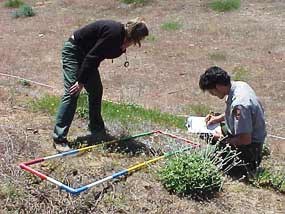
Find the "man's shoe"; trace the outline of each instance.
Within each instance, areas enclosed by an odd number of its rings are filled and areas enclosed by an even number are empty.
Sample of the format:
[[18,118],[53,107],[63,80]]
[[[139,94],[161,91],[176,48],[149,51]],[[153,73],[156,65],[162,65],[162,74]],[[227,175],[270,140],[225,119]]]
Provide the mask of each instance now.
[[59,140],[61,141],[55,140],[54,139],[53,146],[59,153],[66,152],[72,149],[69,147],[69,143],[66,139],[64,140]]

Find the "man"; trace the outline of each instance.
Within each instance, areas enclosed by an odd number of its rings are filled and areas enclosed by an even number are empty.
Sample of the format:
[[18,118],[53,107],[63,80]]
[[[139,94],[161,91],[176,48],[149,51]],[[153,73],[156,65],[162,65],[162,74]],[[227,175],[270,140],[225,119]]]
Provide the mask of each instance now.
[[141,46],[141,41],[149,34],[148,29],[144,21],[138,18],[124,24],[111,20],[100,20],[87,25],[75,31],[71,37],[65,43],[62,52],[62,66],[64,81],[64,93],[58,110],[53,135],[54,145],[58,151],[65,151],[69,149],[68,146],[67,135],[73,119],[76,109],[78,96],[83,87],[88,91],[89,112],[89,126],[92,136],[98,137],[106,135],[104,122],[101,115],[101,108],[103,88],[98,68],[101,62],[105,59],[112,59],[120,56],[125,53],[127,48],[133,45]]
[[[225,113],[218,116],[211,115],[207,115],[206,120],[207,125],[218,123],[225,121],[228,138],[225,143],[227,143],[234,149],[240,152],[239,158],[244,162],[245,167],[242,166],[238,168],[243,174],[256,169],[259,165],[261,161],[261,157],[262,147],[266,136],[266,132],[263,107],[252,88],[247,83],[240,81],[231,81],[230,77],[226,71],[219,67],[215,66],[206,70],[205,73],[200,76],[199,86],[203,91],[207,91],[212,95],[222,99],[226,97],[226,108]],[[214,135],[215,139],[222,137],[218,133]]]

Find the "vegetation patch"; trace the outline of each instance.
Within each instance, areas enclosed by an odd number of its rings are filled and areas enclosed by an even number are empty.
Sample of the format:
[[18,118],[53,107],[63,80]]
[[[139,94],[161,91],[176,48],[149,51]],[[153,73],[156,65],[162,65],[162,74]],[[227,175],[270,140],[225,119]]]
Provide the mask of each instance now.
[[195,152],[192,154],[183,154],[172,157],[168,159],[164,168],[159,171],[159,176],[164,186],[171,192],[184,196],[189,196],[195,198],[206,198],[211,196],[215,193],[222,189],[223,178],[222,174],[217,167],[208,156],[206,156],[199,152]]
[[267,169],[261,169],[261,170],[257,172],[253,179],[251,179],[250,183],[257,187],[261,187],[270,188],[278,191],[282,193],[285,193],[285,175],[284,171],[275,171]]
[[210,1],[209,6],[210,8],[216,11],[223,12],[235,10],[240,8],[240,0],[215,0],[211,2]]
[[239,66],[237,68],[236,66],[233,70],[232,79],[236,81],[247,81],[249,77],[249,71],[243,67]]
[[20,6],[18,10],[13,13],[13,17],[15,18],[24,17],[31,17],[35,15],[35,12],[34,12],[32,7],[26,4],[24,4]]
[[122,0],[120,1],[126,4],[143,4],[147,3],[147,0]]
[[[174,115],[168,113],[164,113],[158,110],[152,109],[146,109],[138,105],[133,104],[121,103],[116,103],[109,101],[103,101],[102,107],[102,111],[103,117],[111,121],[117,120],[124,123],[125,122],[142,123],[140,122],[148,121],[159,125],[168,126],[179,128],[184,128],[185,118]],[[57,109],[60,101],[59,97],[51,95],[46,95],[41,98],[30,102],[32,110],[39,110],[48,113],[51,115],[55,115]],[[82,93],[78,99],[77,108],[77,114],[81,117],[88,118],[88,98],[86,93]]]
[[9,0],[5,2],[4,6],[7,7],[13,8],[17,8],[24,4],[24,2],[20,0]]
[[163,30],[170,31],[174,31],[178,30],[182,28],[182,24],[178,22],[174,21],[169,21],[171,22],[166,22],[161,25],[161,27]]
[[226,61],[226,55],[223,53],[212,53],[210,54],[209,55],[210,59],[216,61]]

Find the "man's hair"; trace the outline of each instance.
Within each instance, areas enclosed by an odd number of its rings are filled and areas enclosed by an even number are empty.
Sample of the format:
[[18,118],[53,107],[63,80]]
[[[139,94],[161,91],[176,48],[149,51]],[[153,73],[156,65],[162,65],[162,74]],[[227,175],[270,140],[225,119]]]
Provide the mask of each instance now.
[[231,85],[231,79],[227,72],[225,71],[221,68],[217,66],[215,66],[208,68],[205,72],[205,73],[200,76],[200,80],[199,83],[200,89],[204,91],[207,90],[211,89],[215,89],[217,84],[226,86]]
[[149,35],[149,32],[146,24],[143,19],[138,17],[138,18],[128,21],[125,25],[126,33],[126,37],[127,41],[133,41],[135,45],[138,44],[140,48],[141,44],[140,41],[145,38],[145,37]]

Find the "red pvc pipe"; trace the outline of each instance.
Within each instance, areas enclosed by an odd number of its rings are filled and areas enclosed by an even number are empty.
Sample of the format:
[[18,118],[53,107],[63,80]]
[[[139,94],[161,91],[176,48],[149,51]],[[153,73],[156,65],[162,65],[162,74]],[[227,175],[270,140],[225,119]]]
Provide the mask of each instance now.
[[21,168],[29,172],[30,172],[35,175],[39,177],[43,180],[46,180],[47,178],[47,176],[35,170],[30,167],[29,167],[23,163],[21,163],[20,166]]

